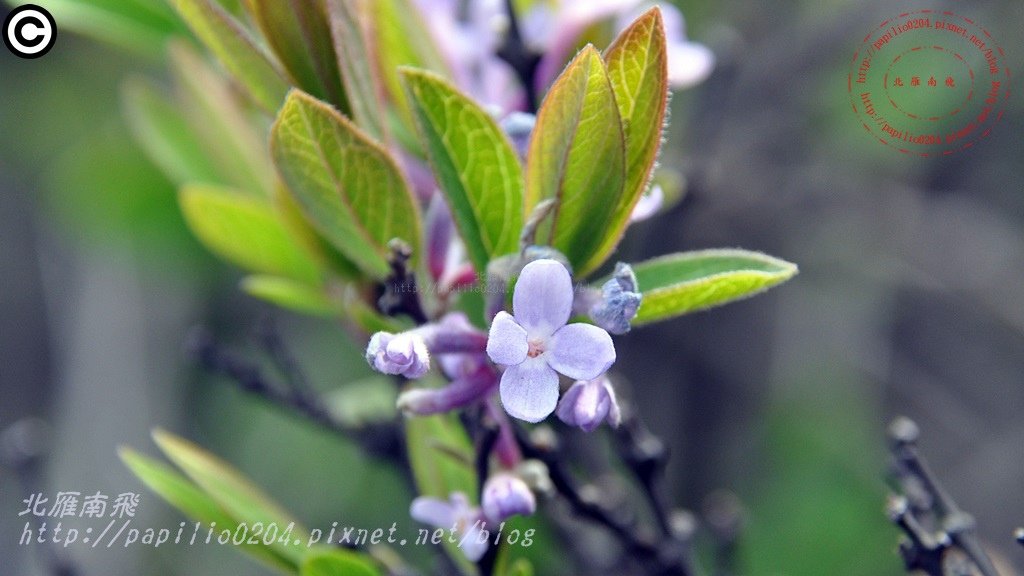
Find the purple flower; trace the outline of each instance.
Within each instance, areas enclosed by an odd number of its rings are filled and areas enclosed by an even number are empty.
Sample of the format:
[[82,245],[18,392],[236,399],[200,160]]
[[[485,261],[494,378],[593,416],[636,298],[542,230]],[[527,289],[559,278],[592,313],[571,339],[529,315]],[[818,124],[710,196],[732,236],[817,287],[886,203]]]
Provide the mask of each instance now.
[[414,380],[424,375],[430,368],[429,354],[423,338],[412,332],[405,332],[398,335],[385,332],[378,332],[372,336],[367,348],[365,356],[368,363],[378,371],[386,374],[401,375]]
[[603,328],[581,323],[567,324],[572,309],[574,294],[571,278],[563,265],[554,260],[543,259],[531,262],[523,268],[513,292],[513,316],[503,311],[496,315],[491,326],[486,349],[492,361],[506,367],[500,383],[500,395],[506,411],[514,417],[531,422],[540,422],[555,410],[559,394],[559,373],[577,380],[591,380],[604,373],[617,357],[610,335]]
[[417,521],[439,528],[452,531],[467,559],[474,562],[480,559],[486,551],[488,544],[488,537],[481,538],[485,522],[479,508],[471,507],[465,495],[460,492],[453,492],[448,501],[430,497],[416,497],[410,505],[410,516]]
[[608,378],[603,375],[596,379],[588,381],[578,381],[564,394],[556,412],[557,416],[568,425],[576,426],[587,432],[593,432],[603,421],[607,421],[612,427],[617,427],[621,420],[621,415],[614,391]]
[[651,217],[661,210],[664,204],[664,191],[660,185],[654,184],[647,193],[642,195],[635,205],[630,216],[630,222],[633,223],[645,220]]
[[501,472],[490,476],[483,487],[482,498],[482,508],[484,516],[489,522],[500,523],[514,515],[532,515],[536,509],[536,498],[526,483],[519,477],[507,472]]

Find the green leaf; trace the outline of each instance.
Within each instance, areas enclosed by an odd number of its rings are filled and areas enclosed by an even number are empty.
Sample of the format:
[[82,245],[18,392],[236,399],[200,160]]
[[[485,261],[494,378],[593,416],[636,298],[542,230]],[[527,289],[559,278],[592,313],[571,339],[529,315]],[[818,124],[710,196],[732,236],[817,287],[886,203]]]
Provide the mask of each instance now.
[[[162,2],[154,2],[150,0],[47,0],[46,6],[59,24],[61,30],[73,31],[143,55],[157,57],[162,55],[163,46],[167,38],[182,32],[182,27],[172,11]],[[24,3],[19,1],[8,0],[13,7]]]
[[263,275],[251,275],[242,280],[241,287],[246,293],[274,304],[300,313],[318,316],[343,316],[343,311],[340,304],[327,297],[321,290],[291,279],[277,276]]
[[319,98],[327,101],[347,112],[348,108],[341,85],[341,79],[335,54],[325,6],[322,1],[299,0],[245,0],[245,5],[270,45],[294,81],[294,85]]
[[539,112],[529,148],[526,179],[526,212],[530,213],[539,202],[554,197],[556,203],[549,225],[538,228],[537,242],[550,244],[566,255],[578,276],[585,276],[601,263],[601,246],[613,223],[616,209],[621,200],[625,175],[625,153],[621,119],[604,63],[595,47],[588,45],[574,59],[551,88]]
[[381,573],[372,562],[362,555],[347,550],[324,548],[318,548],[310,551],[306,556],[301,565],[300,576],[379,576]]
[[374,67],[372,53],[363,24],[363,14],[365,10],[359,0],[325,0],[331,32],[347,99],[354,121],[371,136],[379,140],[386,140],[386,116],[381,101],[382,91],[376,68]]
[[316,285],[319,281],[319,270],[290,235],[271,205],[267,202],[242,195],[227,188],[198,184],[187,186],[180,191],[179,200],[185,218],[195,235],[214,252],[248,270],[287,277],[308,284]]
[[[250,526],[261,521],[265,526],[274,523],[282,530],[292,524],[292,536],[304,543],[308,541],[308,532],[293,518],[239,472],[220,459],[190,442],[160,429],[153,430],[154,441],[169,459],[184,471],[186,475],[233,518]],[[302,560],[303,550],[300,546],[294,546],[292,542],[276,542],[270,546],[273,550],[291,562],[297,563]]]
[[797,265],[759,253],[735,249],[718,249],[675,254],[657,258],[633,265],[639,288],[643,295],[643,300],[633,324],[637,325],[665,319],[709,308],[755,295],[791,278],[798,272]]
[[306,250],[322,268],[328,269],[344,279],[353,280],[361,279],[361,273],[354,263],[343,255],[312,226],[302,212],[301,208],[282,182],[275,189],[274,204],[280,217],[291,234]]
[[669,88],[667,72],[667,51],[665,33],[660,9],[653,7],[645,13],[626,29],[606,51],[604,56],[622,123],[626,156],[625,181],[623,192],[613,212],[611,225],[602,238],[602,243],[591,267],[596,267],[605,261],[620,241],[629,223],[633,209],[647,187],[651,177],[662,139],[662,133],[665,122]]
[[420,228],[418,208],[399,168],[388,152],[333,109],[308,95],[296,90],[291,92],[272,130],[271,144],[272,156],[281,175],[308,220],[347,257],[373,278],[383,278],[389,273],[387,243],[398,236],[412,247],[414,258],[419,256]]
[[[455,413],[410,418],[406,422],[406,440],[409,460],[418,490],[420,494],[448,501],[451,492],[462,492],[473,503],[477,498],[477,477],[474,465],[474,450],[471,442]],[[446,539],[444,543],[447,554],[457,565],[463,574],[476,574],[475,567],[466,558],[456,544],[452,544]],[[418,386],[443,385],[439,382],[431,382],[429,377],[416,382]]]
[[502,131],[489,114],[442,78],[433,73],[403,68],[403,75],[413,103],[413,107],[424,145],[471,259],[478,273],[483,274],[491,258],[516,251],[523,220],[524,184],[520,162],[516,153]]
[[[121,448],[118,452],[121,460],[147,487],[191,519],[209,525],[215,524],[221,527],[230,529],[238,525],[238,521],[230,516],[216,501],[171,467],[128,448]],[[261,544],[249,544],[245,542],[239,548],[272,566],[286,572],[294,572],[297,568],[297,562],[284,557],[271,547]]]
[[209,0],[171,0],[178,12],[195,34],[210,50],[247,91],[254,102],[270,113],[278,109],[288,89],[288,84],[276,65],[257,45],[246,29],[219,5]]
[[402,66],[428,69],[450,78],[450,73],[440,52],[417,6],[410,0],[374,0],[367,3],[382,81],[389,97],[404,121],[410,127],[414,125],[413,115],[403,86],[399,70]]
[[[476,474],[473,467],[474,453],[470,439],[455,414],[441,414],[409,418],[406,423],[406,436],[410,462],[419,492],[424,495],[447,500],[451,492],[462,492],[473,502],[476,498]],[[416,385],[429,385],[422,381]]]
[[152,84],[142,79],[132,79],[125,83],[122,92],[123,103],[128,123],[136,140],[142,145],[148,155],[170,179],[179,184],[186,182],[218,182],[220,179],[208,156],[202,152],[202,142],[192,130],[176,103]]
[[232,185],[249,194],[265,197],[272,195],[275,178],[266,147],[266,135],[255,128],[252,117],[245,111],[236,92],[225,78],[217,72],[190,46],[182,42],[175,42],[170,47],[172,71],[179,94],[182,108],[193,130],[201,140],[201,149],[209,156],[221,175],[221,182]]

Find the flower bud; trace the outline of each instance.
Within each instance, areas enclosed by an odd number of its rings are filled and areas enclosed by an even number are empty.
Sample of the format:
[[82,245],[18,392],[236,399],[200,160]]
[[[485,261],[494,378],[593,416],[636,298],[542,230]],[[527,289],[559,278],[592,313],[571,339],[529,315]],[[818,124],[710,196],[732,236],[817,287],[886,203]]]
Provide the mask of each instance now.
[[421,337],[409,332],[394,334],[383,332],[378,332],[372,336],[366,351],[366,360],[377,371],[387,374],[402,375],[408,378],[413,379],[422,377],[430,368],[429,355],[426,345]]
[[527,484],[517,476],[506,472],[501,472],[490,477],[486,482],[483,488],[481,507],[485,517],[490,521],[496,523],[502,522],[514,515],[532,515],[536,509],[536,500],[534,495]]
[[600,301],[592,307],[590,314],[595,323],[612,334],[626,334],[631,329],[630,322],[636,315],[642,300],[642,296],[638,291],[636,277],[629,265],[620,262],[616,266],[613,277],[604,284]]
[[607,421],[612,427],[617,427],[622,419],[614,391],[607,377],[602,376],[596,379],[588,381],[577,381],[563,396],[556,410],[557,416],[565,423],[572,426],[576,426],[587,432],[593,432],[603,421]]

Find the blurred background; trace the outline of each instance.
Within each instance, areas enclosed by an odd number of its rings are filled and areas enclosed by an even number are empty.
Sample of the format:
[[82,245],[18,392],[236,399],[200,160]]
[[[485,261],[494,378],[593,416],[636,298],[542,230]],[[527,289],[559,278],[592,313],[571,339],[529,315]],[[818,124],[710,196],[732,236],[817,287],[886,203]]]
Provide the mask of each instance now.
[[[688,193],[670,212],[632,228],[618,258],[630,262],[672,251],[731,246],[763,251],[800,264],[800,276],[765,296],[636,331],[618,341],[623,390],[670,449],[669,485],[673,503],[700,511],[708,495],[723,487],[738,494],[746,510],[740,549],[742,575],[868,576],[901,574],[895,531],[884,515],[885,427],[897,413],[913,417],[923,429],[922,448],[957,501],[978,519],[982,536],[995,552],[1022,568],[1024,551],[1012,544],[1012,528],[1024,524],[1024,148],[1024,107],[1015,93],[1004,118],[979,146],[946,158],[904,157],[867,136],[848,106],[846,67],[863,36],[898,10],[949,8],[985,24],[1003,47],[1011,70],[1024,70],[1024,3],[1012,0],[913,3],[787,0],[770,3],[681,1],[691,38],[711,46],[719,62],[708,82],[673,97],[670,134],[660,162],[685,173]],[[337,521],[373,527],[406,517],[410,495],[397,473],[366,458],[351,444],[257,402],[195,368],[182,349],[191,329],[200,324],[237,350],[253,349],[252,332],[260,317],[271,316],[317,387],[328,391],[368,374],[358,343],[332,322],[297,317],[256,301],[236,289],[241,273],[209,256],[185,229],[171,185],[132,140],[121,110],[121,89],[129,76],[166,77],[159,40],[181,27],[155,9],[153,21],[103,42],[61,31],[54,50],[39,60],[22,60],[0,49],[0,426],[5,462],[0,471],[0,553],[6,574],[49,575],[47,553],[42,546],[18,546],[29,492],[140,492],[140,524],[176,528],[181,516],[145,489],[118,461],[116,447],[127,444],[154,454],[148,431],[158,425],[194,440],[237,465],[312,527]],[[264,573],[229,546],[73,550],[69,556],[84,575]],[[43,459],[18,474],[15,460],[37,452]]]

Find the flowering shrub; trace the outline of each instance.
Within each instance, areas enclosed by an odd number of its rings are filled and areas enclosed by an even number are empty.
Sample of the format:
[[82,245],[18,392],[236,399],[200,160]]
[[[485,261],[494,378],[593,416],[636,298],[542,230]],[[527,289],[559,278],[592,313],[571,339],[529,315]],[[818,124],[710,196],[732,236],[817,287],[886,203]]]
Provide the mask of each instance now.
[[[180,185],[180,206],[191,229],[209,249],[249,272],[241,286],[247,293],[301,313],[337,318],[365,337],[367,363],[399,389],[396,415],[376,423],[404,430],[400,463],[410,468],[420,495],[408,504],[411,519],[458,534],[445,543],[452,565],[463,574],[530,574],[521,550],[481,536],[515,516],[528,516],[559,499],[621,540],[629,561],[651,574],[694,573],[685,535],[657,503],[655,480],[640,472],[660,529],[657,538],[635,529],[580,493],[557,448],[534,423],[557,420],[588,432],[630,424],[634,441],[641,424],[615,394],[616,339],[642,326],[753,295],[793,277],[795,265],[758,253],[732,249],[679,253],[631,264],[610,261],[628,227],[659,212],[668,192],[653,182],[670,91],[700,82],[714,66],[710,50],[686,40],[676,8],[643,6],[636,0],[529,2],[410,0],[246,0],[241,16],[210,0],[172,0],[179,14],[217,61],[214,65],[184,42],[171,45],[175,93],[142,87],[128,95],[128,112],[142,144]],[[128,450],[124,461],[154,490],[195,519],[299,525],[225,464],[181,439],[159,432],[157,442],[186,476]],[[242,549],[290,574],[402,574],[393,553],[376,548],[303,550],[272,540]],[[227,360],[207,362],[247,382],[248,388],[300,408],[322,423],[335,420],[313,397],[277,392]],[[584,42],[610,30],[617,35],[603,52]],[[635,457],[652,459],[639,441]],[[363,424],[342,424],[356,435]]]

